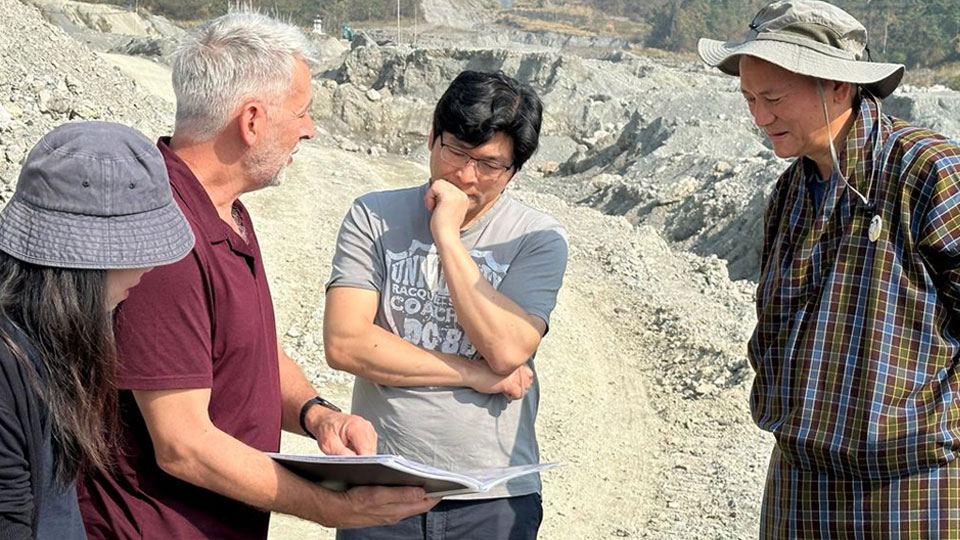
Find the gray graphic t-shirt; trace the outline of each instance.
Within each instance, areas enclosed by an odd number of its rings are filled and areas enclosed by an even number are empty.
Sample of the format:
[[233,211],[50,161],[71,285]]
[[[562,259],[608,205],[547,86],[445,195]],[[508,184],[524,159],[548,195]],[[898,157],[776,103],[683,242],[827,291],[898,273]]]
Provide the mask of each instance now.
[[[378,291],[380,303],[374,323],[419,347],[483,361],[459,324],[429,227],[431,213],[425,209],[423,201],[428,186],[367,194],[355,200],[340,229],[328,287],[354,287]],[[351,410],[372,422],[379,436],[379,453],[396,454],[453,471],[537,463],[539,456],[534,424],[540,397],[537,377],[523,400],[509,402],[500,394],[484,394],[464,387],[389,387],[356,377]],[[460,237],[487,281],[527,312],[548,322],[566,266],[567,246],[566,233],[554,218],[519,203],[506,193]],[[523,495],[541,491],[538,475],[527,475],[474,498],[486,498]]]

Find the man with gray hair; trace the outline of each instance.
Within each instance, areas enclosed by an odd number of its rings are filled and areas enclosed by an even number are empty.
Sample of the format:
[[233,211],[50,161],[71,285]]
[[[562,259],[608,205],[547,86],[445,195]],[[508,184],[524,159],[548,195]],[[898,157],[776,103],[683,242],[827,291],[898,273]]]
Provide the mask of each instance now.
[[289,513],[329,526],[343,528],[383,524],[425,511],[437,503],[418,488],[365,487],[336,494],[298,477],[272,461],[264,452],[278,451],[281,428],[314,437],[325,454],[373,453],[377,437],[367,420],[342,413],[319,395],[278,343],[271,300],[253,224],[238,196],[279,182],[299,142],[315,133],[309,111],[311,101],[310,44],[298,29],[257,14],[233,13],[206,23],[183,42],[173,69],[178,112],[173,136],[159,141],[175,196],[198,239],[192,253],[178,263],[152,271],[123,304],[115,318],[122,425],[114,475],[92,473],[81,480],[79,491],[82,513],[89,538],[266,539],[270,511]]
[[905,67],[869,61],[865,27],[847,13],[825,2],[797,0],[772,2],[756,15],[743,42],[700,41],[698,50],[703,61],[740,78],[740,89],[757,126],[764,132],[777,156],[797,159],[778,179],[765,214],[761,272],[757,294],[757,326],[748,344],[748,357],[756,373],[750,401],[754,421],[777,438],[767,475],[760,527],[762,538],[959,538],[960,530],[960,371],[960,144],[882,113],[882,102],[899,84]]

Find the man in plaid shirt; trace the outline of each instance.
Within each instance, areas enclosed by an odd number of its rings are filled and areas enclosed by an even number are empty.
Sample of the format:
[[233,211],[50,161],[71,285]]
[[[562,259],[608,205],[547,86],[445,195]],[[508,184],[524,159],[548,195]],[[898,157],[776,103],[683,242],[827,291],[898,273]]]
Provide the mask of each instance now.
[[881,100],[897,88],[904,66],[867,61],[866,30],[854,17],[825,2],[798,0],[771,3],[757,14],[743,43],[700,40],[699,53],[705,62],[740,78],[741,89],[757,126],[765,132],[777,156],[798,158],[779,178],[766,211],[761,274],[757,294],[758,323],[747,350],[756,375],[751,394],[751,410],[757,424],[777,438],[768,473],[761,518],[762,538],[960,538],[960,377],[956,366],[960,351],[960,144],[883,114]]

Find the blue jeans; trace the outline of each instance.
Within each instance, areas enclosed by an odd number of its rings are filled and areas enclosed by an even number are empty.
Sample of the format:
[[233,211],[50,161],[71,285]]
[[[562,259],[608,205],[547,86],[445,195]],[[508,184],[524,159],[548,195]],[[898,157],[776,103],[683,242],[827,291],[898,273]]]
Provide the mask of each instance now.
[[538,493],[524,496],[481,500],[443,500],[427,513],[412,516],[392,525],[337,531],[336,540],[535,540],[543,515],[541,498]]

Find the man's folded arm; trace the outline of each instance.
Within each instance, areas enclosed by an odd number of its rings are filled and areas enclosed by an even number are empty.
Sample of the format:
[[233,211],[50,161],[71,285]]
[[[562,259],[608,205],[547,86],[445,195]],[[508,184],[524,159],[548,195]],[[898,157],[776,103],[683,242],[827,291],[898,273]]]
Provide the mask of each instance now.
[[379,296],[376,291],[351,287],[335,287],[330,288],[326,295],[324,322],[324,345],[327,361],[332,368],[349,372],[380,384],[392,386],[469,386],[476,377],[482,364],[460,356],[432,351],[416,346],[374,324],[374,320]]
[[451,299],[459,321],[466,334],[494,372],[506,375],[520,367],[535,353],[546,330],[546,323],[542,318],[526,313],[519,305],[504,294],[498,291],[485,279],[476,263],[463,245],[457,240],[439,250]]
[[[450,386],[469,387],[484,393],[504,393],[509,398],[514,398],[510,389],[512,373],[505,376],[493,372],[485,363],[455,355],[431,351],[414,345],[373,323],[380,295],[375,291],[360,288],[332,286],[327,290],[324,320],[324,347],[328,364],[334,369],[346,371],[376,383],[391,386]],[[522,390],[517,397],[522,397]]]
[[561,286],[567,258],[567,240],[559,230],[543,230],[530,233],[524,239],[524,248],[512,263],[499,288],[494,288],[481,272],[478,266],[457,235],[449,235],[435,239],[437,244],[452,302],[459,322],[467,335],[493,371],[503,374],[509,373],[526,363],[539,347],[541,339],[547,330],[547,318],[556,301],[557,292]]

